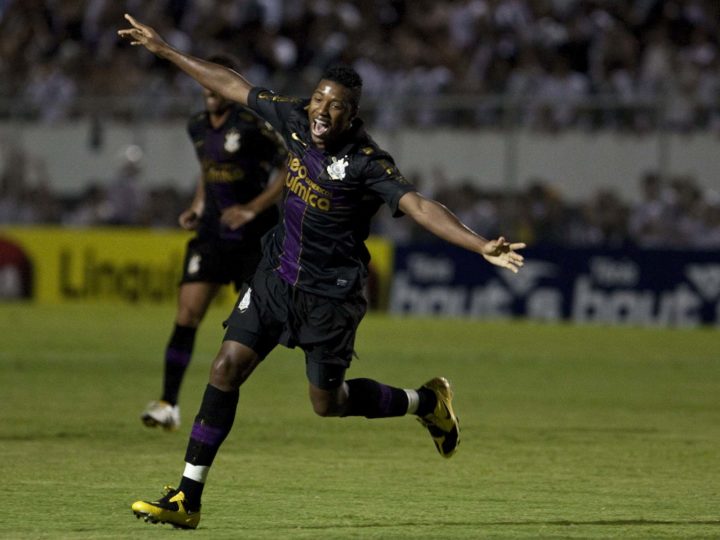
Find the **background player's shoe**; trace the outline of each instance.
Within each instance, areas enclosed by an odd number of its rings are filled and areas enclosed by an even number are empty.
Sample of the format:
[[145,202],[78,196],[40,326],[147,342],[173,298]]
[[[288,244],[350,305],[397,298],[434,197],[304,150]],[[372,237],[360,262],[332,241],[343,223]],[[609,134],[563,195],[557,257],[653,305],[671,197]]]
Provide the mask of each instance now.
[[180,415],[179,406],[174,406],[165,401],[160,400],[150,402],[142,414],[141,419],[144,424],[149,427],[162,427],[166,430],[171,431],[177,430],[180,425]]
[[185,504],[185,494],[169,486],[164,486],[164,496],[158,500],[153,502],[141,501],[137,501],[132,504],[132,511],[138,519],[143,518],[146,522],[155,523],[168,523],[178,528],[191,529],[197,528],[200,520],[200,510],[194,511],[187,510]]
[[449,383],[444,377],[437,377],[425,383],[422,387],[433,392],[437,399],[437,404],[432,412],[418,419],[420,423],[428,429],[439,453],[446,458],[451,457],[455,452],[459,443],[460,428],[458,420],[452,407],[453,392]]

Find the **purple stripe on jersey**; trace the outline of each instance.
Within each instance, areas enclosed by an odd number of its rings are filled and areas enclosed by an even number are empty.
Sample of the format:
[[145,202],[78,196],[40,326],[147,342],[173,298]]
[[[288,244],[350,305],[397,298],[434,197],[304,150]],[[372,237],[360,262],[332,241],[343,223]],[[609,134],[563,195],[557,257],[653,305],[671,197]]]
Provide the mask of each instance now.
[[302,231],[302,223],[307,205],[302,199],[294,194],[289,194],[288,199],[285,205],[285,214],[284,218],[285,228],[285,237],[283,241],[283,249],[280,259],[279,275],[288,283],[295,284],[299,276],[300,268],[301,241]]
[[203,444],[214,446],[218,446],[224,439],[227,434],[227,432],[221,428],[209,426],[208,425],[195,422],[191,432],[191,438]]
[[[210,185],[210,189],[218,207],[221,211],[228,207],[238,204],[234,190],[230,183],[216,183]],[[224,240],[242,240],[244,237],[244,225],[234,230],[224,225],[220,224],[219,231],[220,238]]]
[[308,170],[308,174],[311,179],[316,182],[319,176],[321,175],[325,158],[323,153],[317,149],[311,148],[303,155],[302,160]]
[[168,363],[182,366],[186,366],[189,364],[191,357],[191,353],[188,351],[172,348],[168,348],[166,351],[165,358]]
[[[300,270],[300,259],[302,248],[302,227],[307,205],[302,199],[294,194],[290,194],[285,206],[285,237],[283,243],[283,251],[280,257],[280,267],[278,271],[281,277],[288,282],[294,285],[298,281]],[[324,154],[317,149],[311,147],[303,156],[301,160],[303,164],[307,169],[309,179],[316,182],[322,171],[324,163]]]
[[217,183],[211,185],[211,190],[218,206],[221,210],[237,203],[237,201],[232,186],[228,183]]

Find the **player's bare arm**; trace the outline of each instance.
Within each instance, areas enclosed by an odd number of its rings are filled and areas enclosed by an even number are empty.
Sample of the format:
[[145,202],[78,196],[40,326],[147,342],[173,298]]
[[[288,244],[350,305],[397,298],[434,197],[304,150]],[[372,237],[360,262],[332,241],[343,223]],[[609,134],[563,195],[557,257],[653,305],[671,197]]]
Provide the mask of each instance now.
[[196,230],[199,224],[200,218],[204,210],[205,196],[204,182],[201,177],[198,183],[193,199],[189,207],[181,213],[178,218],[178,222],[181,227],[186,230]]
[[278,202],[282,193],[284,186],[284,179],[285,171],[279,168],[271,178],[265,190],[252,200],[246,204],[233,205],[223,210],[220,220],[223,224],[234,230],[250,221],[267,209]]
[[428,199],[416,192],[409,192],[401,197],[399,203],[400,209],[415,220],[421,226],[440,238],[458,246],[482,255],[490,263],[510,270],[516,274],[523,265],[524,257],[516,251],[525,247],[525,243],[509,243],[502,237],[491,240],[486,239],[473,231],[465,225],[449,210],[443,205],[434,200]]
[[118,35],[123,38],[129,40],[132,46],[142,46],[154,54],[171,62],[203,86],[216,92],[226,98],[246,106],[249,93],[254,86],[238,73],[226,67],[180,52],[169,45],[153,28],[141,23],[128,14],[125,14],[125,18],[133,27],[119,30]]

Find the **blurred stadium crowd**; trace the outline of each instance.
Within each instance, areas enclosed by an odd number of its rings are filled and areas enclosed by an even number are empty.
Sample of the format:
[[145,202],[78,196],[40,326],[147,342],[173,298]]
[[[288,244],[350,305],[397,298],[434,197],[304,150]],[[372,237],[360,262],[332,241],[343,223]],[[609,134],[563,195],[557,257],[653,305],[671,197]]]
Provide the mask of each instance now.
[[[558,244],[580,247],[628,247],[682,249],[720,249],[720,199],[717,192],[703,191],[691,175],[665,179],[650,171],[639,179],[642,196],[638,201],[626,202],[609,190],[599,189],[593,198],[578,203],[566,200],[550,181],[538,178],[520,192],[482,190],[472,179],[448,179],[440,169],[425,173],[411,173],[410,178],[424,194],[431,196],[450,207],[468,226],[490,237],[502,234],[534,244]],[[118,225],[152,227],[177,227],[177,217],[189,204],[193,193],[182,193],[170,181],[162,187],[149,188],[141,181],[142,159],[129,159],[113,173],[112,178],[91,182],[80,196],[64,197],[53,194],[44,164],[22,153],[15,153],[5,157],[5,168],[0,171],[0,224],[57,224],[68,226]],[[374,221],[374,232],[399,242],[437,240],[408,219],[396,220],[384,206]]]
[[[116,35],[126,11],[156,28],[173,46],[203,57],[223,50],[238,56],[241,72],[254,83],[297,94],[310,89],[325,66],[340,61],[354,65],[365,80],[365,119],[373,126],[386,129],[401,125],[495,127],[510,121],[530,129],[559,130],[570,128],[646,131],[656,129],[720,131],[720,4],[719,0],[370,0],[359,2],[337,0],[0,0],[0,117],[52,122],[83,116],[148,121],[183,117],[198,106],[198,87],[191,79],[149,54],[120,43]],[[628,202],[603,189],[591,200],[570,204],[553,186],[552,179],[536,179],[522,193],[486,192],[471,179],[446,179],[440,171],[426,171],[414,179],[423,191],[452,207],[468,225],[491,236],[499,232],[532,242],[557,242],[585,246],[720,247],[720,202],[714,193],[703,193],[693,177],[661,178],[653,173],[627,182],[642,182],[643,200]],[[137,179],[142,163],[129,161],[110,178],[92,182],[81,197],[65,198],[53,193],[43,165],[17,148],[0,147],[5,154],[0,172],[0,223],[116,224],[171,227],[191,196],[172,187],[145,189]],[[374,231],[402,240],[417,239],[420,233],[406,219],[392,224],[382,213]]]
[[[167,64],[119,43],[115,31],[124,24],[123,13],[128,12],[154,27],[175,47],[202,57],[222,50],[239,56],[241,72],[256,84],[299,92],[314,84],[321,69],[339,60],[354,65],[364,78],[366,101],[383,104],[375,110],[375,124],[395,125],[401,104],[411,102],[413,113],[403,120],[427,125],[438,121],[496,123],[504,108],[492,100],[477,100],[478,95],[491,95],[522,100],[519,121],[540,128],[555,129],[570,125],[647,129],[662,121],[679,129],[720,128],[720,56],[717,45],[720,32],[720,3],[716,0],[368,0],[357,3],[345,0],[155,0],[0,0],[0,96],[30,104],[34,113],[49,121],[79,114],[92,107],[92,97],[117,96],[113,112],[127,113],[122,97],[133,96],[134,110],[159,117],[181,112],[172,106],[182,95],[192,99],[198,90],[192,81]],[[442,112],[421,106],[442,95],[474,95],[478,104],[475,114]],[[587,111],[582,100],[591,96],[606,98],[614,107]],[[648,111],[658,99],[670,104],[661,121]]]

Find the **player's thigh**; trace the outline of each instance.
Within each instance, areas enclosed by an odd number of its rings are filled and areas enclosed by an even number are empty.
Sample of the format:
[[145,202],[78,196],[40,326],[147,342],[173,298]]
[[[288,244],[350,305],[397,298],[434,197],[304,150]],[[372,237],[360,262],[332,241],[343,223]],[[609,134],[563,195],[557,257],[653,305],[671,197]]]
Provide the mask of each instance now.
[[354,354],[354,345],[357,329],[367,309],[367,303],[361,295],[344,301],[324,298],[313,299],[309,304],[307,317],[299,333],[299,339],[306,356],[306,375],[311,385],[323,390],[333,390],[339,387],[344,380],[345,371],[349,368]]
[[222,285],[218,283],[202,282],[187,282],[181,284],[179,288],[177,312],[177,323],[183,326],[188,326],[197,327],[205,315],[210,304],[217,294]]
[[287,302],[290,297],[289,287],[286,283],[281,281],[270,271],[258,271],[254,277],[250,286],[241,294],[225,324],[226,328],[225,340],[238,342],[250,348],[258,354],[261,360],[279,343],[285,332],[286,322],[288,318]]

